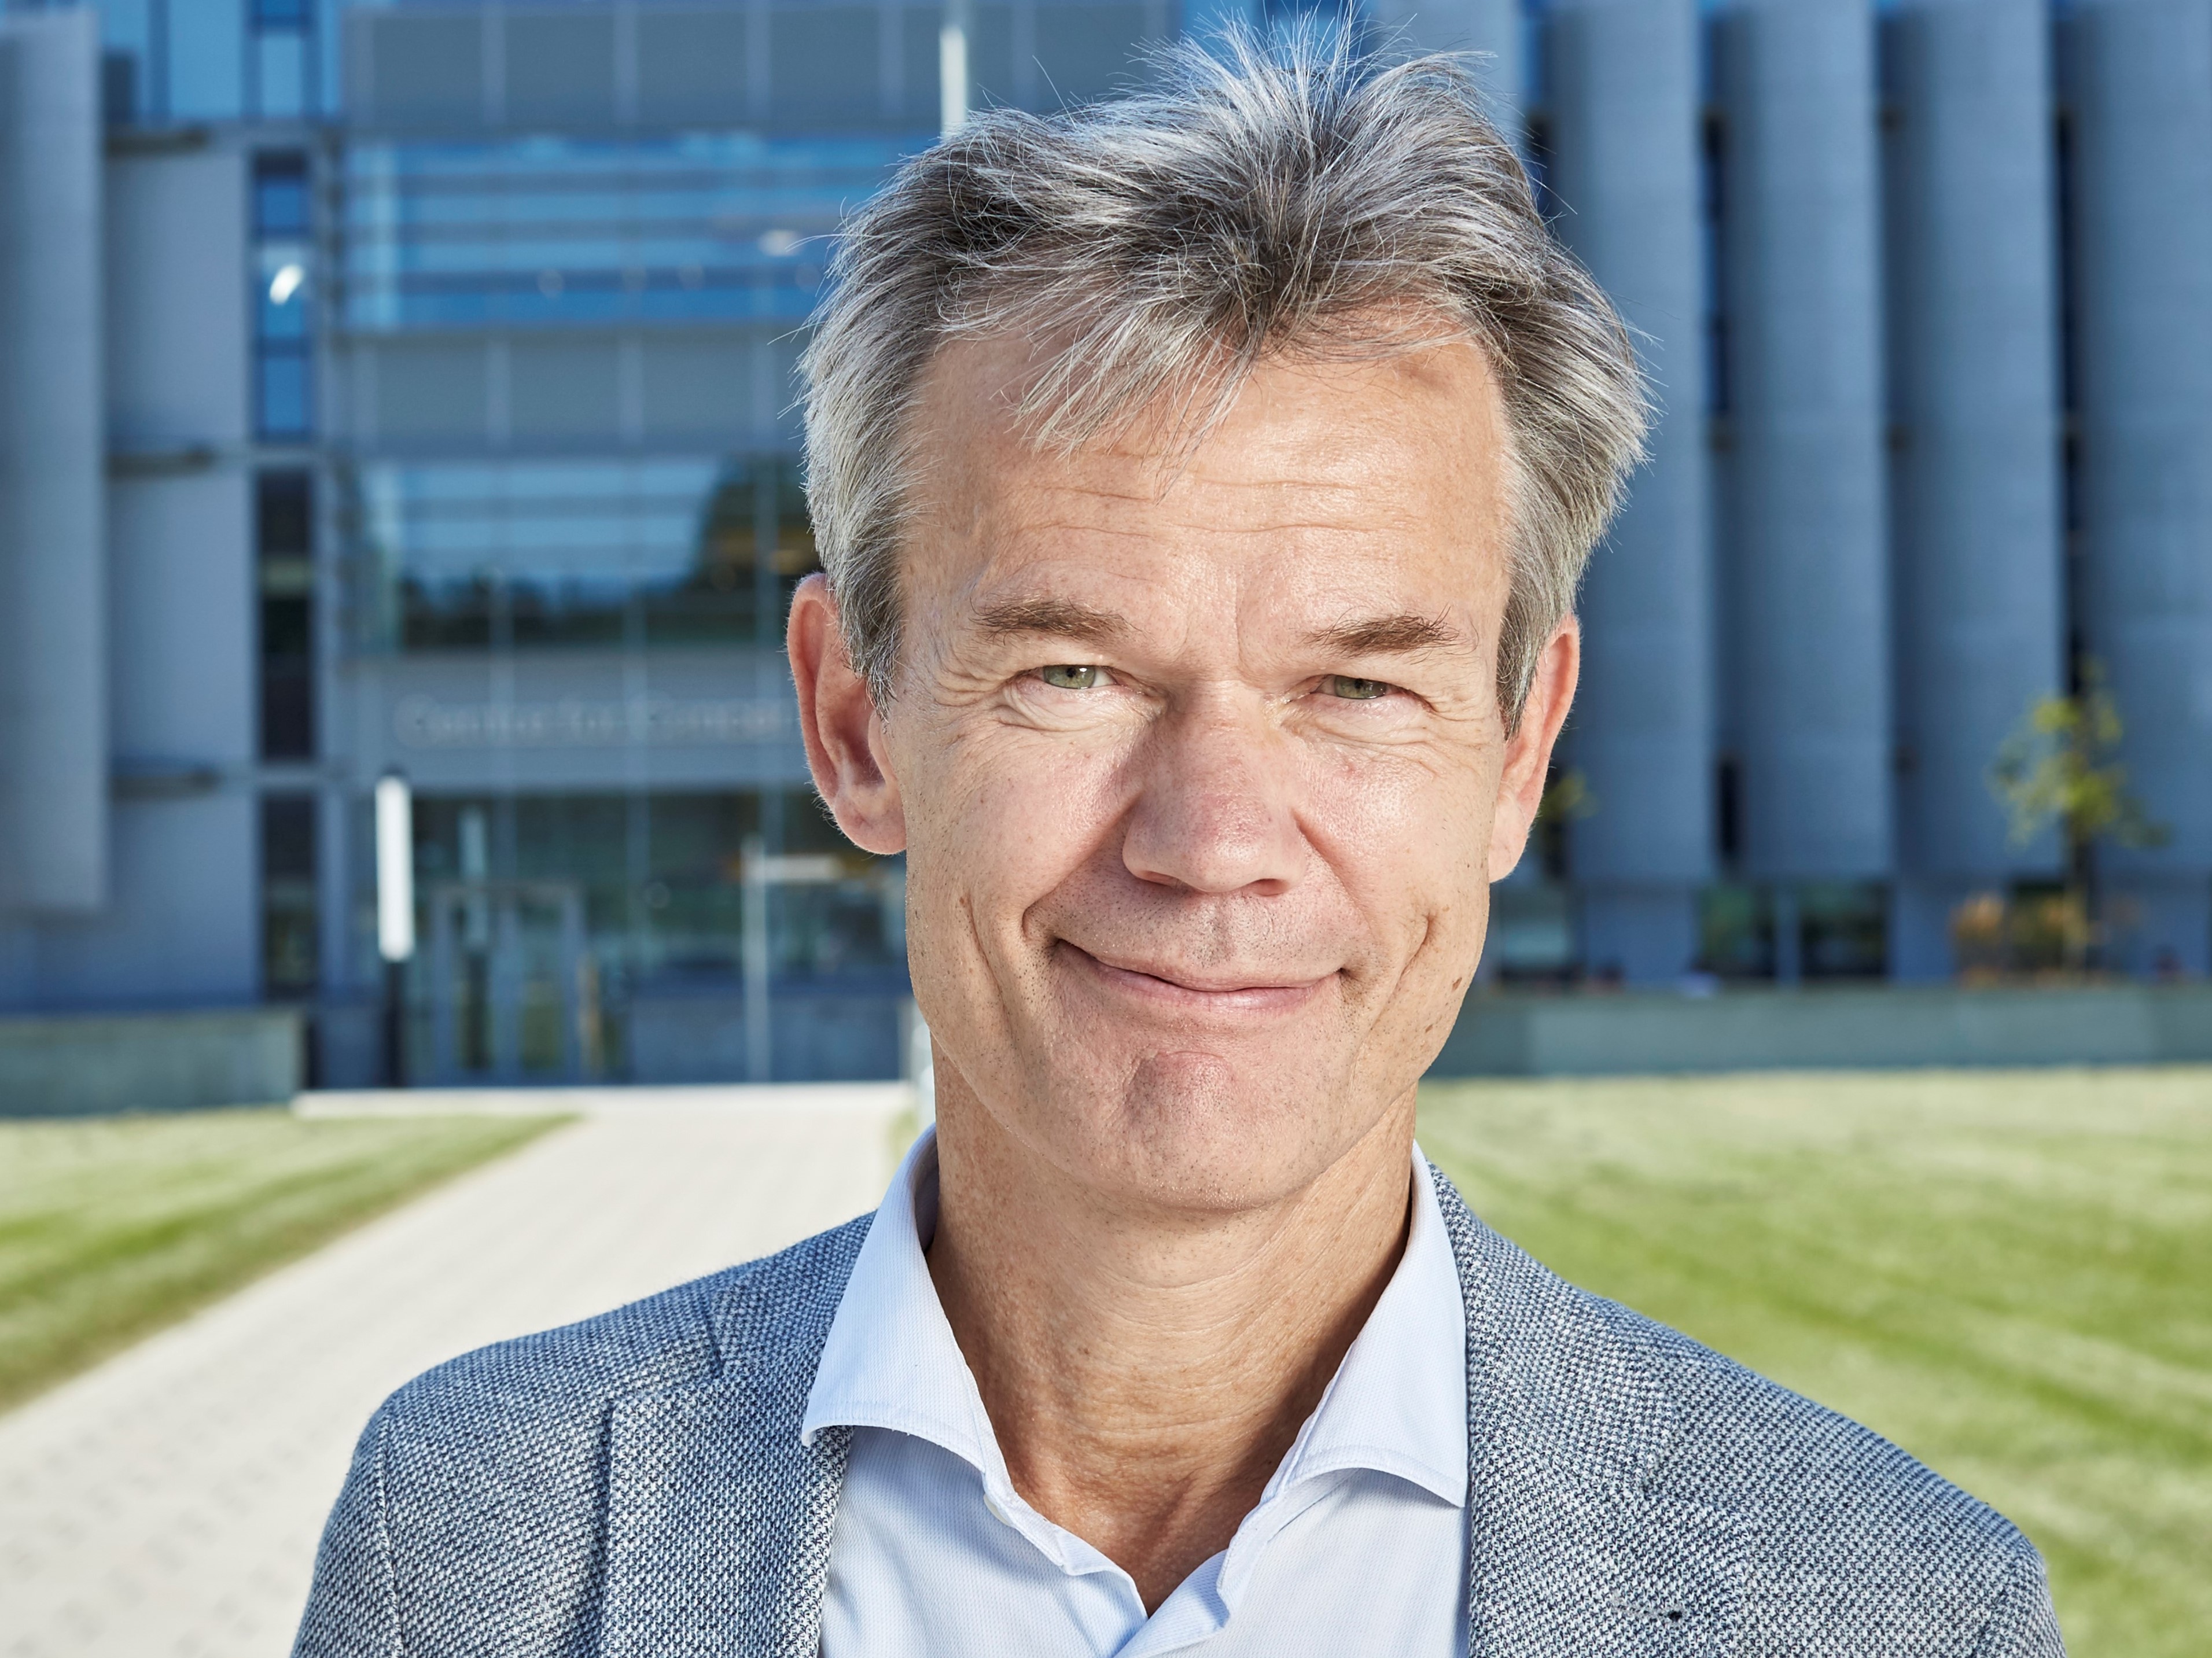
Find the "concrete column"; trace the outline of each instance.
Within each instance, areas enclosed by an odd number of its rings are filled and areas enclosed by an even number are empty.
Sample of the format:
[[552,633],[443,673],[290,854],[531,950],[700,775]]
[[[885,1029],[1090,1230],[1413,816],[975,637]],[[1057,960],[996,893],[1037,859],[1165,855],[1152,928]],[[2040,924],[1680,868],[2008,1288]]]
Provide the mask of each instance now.
[[2112,855],[2107,864],[2116,899],[2136,886],[2141,937],[2160,936],[2186,965],[2204,970],[2208,947],[2203,921],[2172,908],[2197,912],[2212,869],[2212,0],[2081,0],[2069,68],[2074,118],[2073,230],[2087,633],[2090,647],[2103,662],[2126,726],[2124,758],[2151,815],[2172,829],[2165,847]]
[[100,15],[85,9],[0,19],[0,909],[78,915],[100,908],[108,895],[108,810],[100,204]]
[[[1899,799],[1902,878],[1923,891],[1901,902],[1899,938],[1940,938],[1944,897],[2057,866],[2055,841],[2018,847],[1985,780],[1992,756],[2033,699],[2063,689],[2065,618],[2059,439],[2058,308],[2048,15],[2040,0],[1903,0],[1887,23],[1896,119],[1887,152],[1892,405],[1901,437],[1893,470],[1899,729],[1905,752]],[[1948,975],[1949,953],[1916,945],[1893,953],[1900,977]]]
[[1711,875],[1713,778],[1709,476],[1701,204],[1699,23],[1695,0],[1560,0],[1550,14],[1546,42],[1553,192],[1564,209],[1557,228],[1612,297],[1632,330],[1659,406],[1649,460],[1634,478],[1625,511],[1593,561],[1581,601],[1585,665],[1569,739],[1572,763],[1584,773],[1594,811],[1572,826],[1571,867],[1583,894],[1584,948],[1592,968],[1618,964],[1632,982],[1673,980],[1691,967],[1698,952],[1696,889]]
[[1526,28],[1519,0],[1441,0],[1436,4],[1420,0],[1377,0],[1368,12],[1376,44],[1386,48],[1410,52],[1468,52],[1481,54],[1478,70],[1499,118],[1516,122],[1509,136],[1520,142],[1517,118],[1525,101],[1528,56],[1524,39]]
[[1874,17],[1864,0],[1740,0],[1717,20],[1716,67],[1726,117],[1724,276],[1729,362],[1726,584],[1731,591],[1725,686],[1741,768],[1743,867],[1747,876],[1775,881],[1884,877],[1890,872],[1893,818],[1891,694]]

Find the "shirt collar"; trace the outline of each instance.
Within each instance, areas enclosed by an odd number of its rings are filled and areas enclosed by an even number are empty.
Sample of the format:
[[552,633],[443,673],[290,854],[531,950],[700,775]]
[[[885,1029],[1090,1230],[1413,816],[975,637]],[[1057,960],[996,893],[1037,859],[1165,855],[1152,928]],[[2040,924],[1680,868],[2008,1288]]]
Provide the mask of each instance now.
[[[1400,1264],[1315,1411],[1270,1483],[1262,1502],[1308,1480],[1345,1470],[1371,1470],[1406,1480],[1455,1505],[1466,1500],[1468,1472],[1465,1312],[1457,1272],[1426,1159],[1415,1149],[1411,1224]],[[933,1127],[917,1141],[894,1177],[861,1248],[831,1326],[801,1425],[805,1442],[831,1424],[891,1429],[929,1440],[974,1466],[993,1494],[1012,1495],[1003,1459],[973,1379],[940,1306],[923,1251],[934,1230],[938,1165]]]
[[1267,1496],[1320,1475],[1346,1469],[1368,1469],[1399,1477],[1455,1505],[1465,1502],[1468,1479],[1467,1359],[1464,1297],[1427,1161],[1416,1147],[1413,1157],[1413,1192],[1407,1240],[1397,1269],[1269,1486]]
[[923,1251],[934,1230],[938,1170],[934,1127],[927,1129],[902,1161],[872,1223],[834,1316],[801,1425],[801,1442],[811,1445],[822,1428],[833,1425],[888,1428],[929,1440],[1003,1481],[1003,1464],[978,1391],[940,1305]]

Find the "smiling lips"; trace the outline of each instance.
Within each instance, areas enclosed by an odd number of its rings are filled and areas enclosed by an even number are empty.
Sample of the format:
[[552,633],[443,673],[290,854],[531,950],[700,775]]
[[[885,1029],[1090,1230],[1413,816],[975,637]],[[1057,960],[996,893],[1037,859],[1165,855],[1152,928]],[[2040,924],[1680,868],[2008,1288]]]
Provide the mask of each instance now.
[[1108,962],[1063,938],[1059,950],[1076,967],[1100,985],[1166,1011],[1224,1013],[1275,1013],[1304,1006],[1335,974],[1299,980],[1252,982],[1241,976],[1209,975],[1200,978],[1180,972],[1173,975],[1159,969]]

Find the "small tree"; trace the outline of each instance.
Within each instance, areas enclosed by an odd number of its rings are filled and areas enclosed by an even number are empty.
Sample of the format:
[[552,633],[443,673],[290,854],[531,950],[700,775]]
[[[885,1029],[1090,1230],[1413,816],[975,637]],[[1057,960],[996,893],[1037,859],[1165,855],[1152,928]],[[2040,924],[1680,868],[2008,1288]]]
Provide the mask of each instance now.
[[2012,841],[2023,845],[2052,825],[2057,826],[2066,857],[2067,896],[2086,923],[2068,946],[2070,967],[2083,967],[2092,942],[2101,938],[2102,916],[2096,850],[2102,842],[2137,848],[2163,844],[2169,829],[2151,820],[2140,800],[2127,786],[2128,771],[2115,758],[2124,727],[2099,664],[2085,663],[2079,693],[2033,698],[2019,724],[2000,745],[1988,775],[1992,792],[2008,814]]

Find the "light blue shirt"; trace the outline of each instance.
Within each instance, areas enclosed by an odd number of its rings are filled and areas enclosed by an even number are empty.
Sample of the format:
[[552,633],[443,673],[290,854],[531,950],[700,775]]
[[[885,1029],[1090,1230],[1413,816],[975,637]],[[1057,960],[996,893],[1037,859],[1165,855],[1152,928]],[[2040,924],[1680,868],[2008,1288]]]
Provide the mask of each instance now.
[[1057,1658],[1060,1654],[1131,1658],[1200,1649],[1210,1658],[1277,1658],[1294,1651],[1456,1655],[1468,1651],[1467,1376],[1462,1292],[1425,1158],[1415,1153],[1410,1234],[1399,1266],[1319,1404],[1227,1548],[1202,1564],[1148,1617],[1131,1577],[1097,1549],[1036,1512],[1014,1490],[975,1384],[939,1304],[923,1252],[936,1224],[937,1160],[933,1133],[909,1152],[877,1213],[834,1319],[802,1424],[805,1439],[840,1424],[855,1429],[834,1534],[821,1649],[824,1658]]

